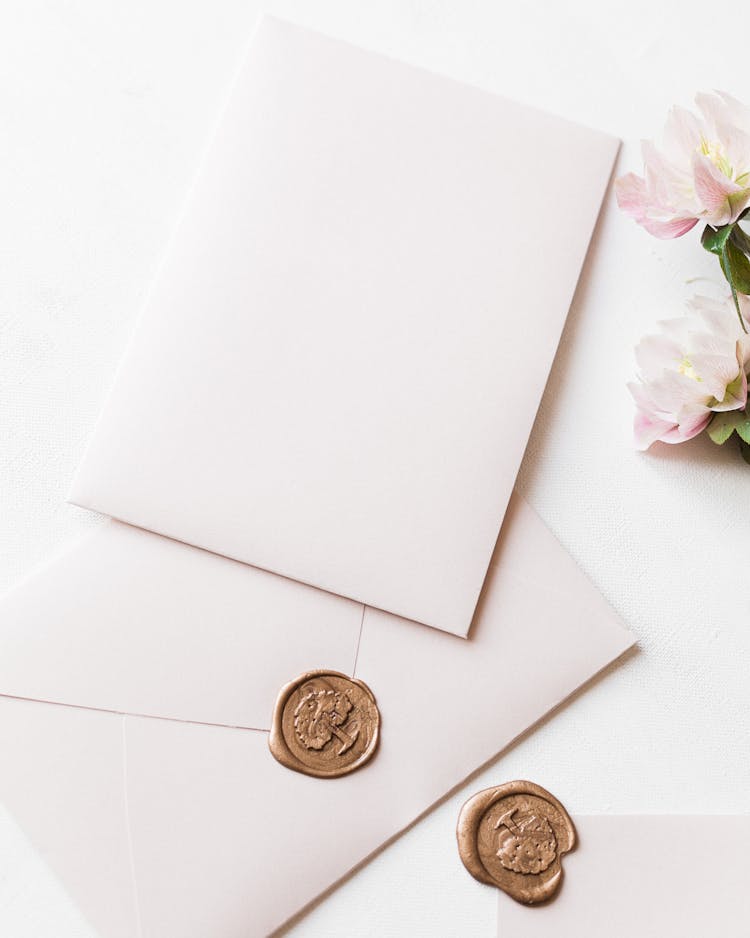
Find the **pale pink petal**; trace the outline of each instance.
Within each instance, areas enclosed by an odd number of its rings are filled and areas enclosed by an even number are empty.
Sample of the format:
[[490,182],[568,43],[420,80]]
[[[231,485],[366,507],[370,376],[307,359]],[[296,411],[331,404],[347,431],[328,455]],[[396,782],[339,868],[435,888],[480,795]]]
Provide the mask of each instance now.
[[724,399],[728,385],[739,377],[739,369],[735,356],[729,357],[725,355],[692,353],[690,359],[694,372],[700,377],[704,392],[719,401]]
[[683,159],[700,145],[701,135],[701,128],[694,114],[686,109],[679,106],[674,106],[670,110],[664,131],[664,143],[673,159]]
[[724,113],[721,127],[719,133],[735,171],[735,180],[750,171],[750,110],[743,104],[726,93],[717,92],[718,97],[722,100]]
[[635,402],[640,409],[649,412],[654,412],[654,407],[647,385],[642,382],[631,382],[627,383],[627,387],[632,395]]
[[747,403],[748,395],[748,390],[747,377],[743,369],[741,373],[741,385],[737,394],[731,394],[727,388],[725,395],[725,400],[716,405],[711,408],[713,412],[723,412],[741,409],[744,409]]
[[630,172],[615,181],[615,193],[618,205],[623,212],[631,217],[653,235],[662,239],[676,238],[686,233],[696,224],[697,219],[678,217],[664,220],[652,217],[652,214],[661,214],[663,210],[661,206],[650,203],[644,179]]
[[665,432],[660,438],[662,442],[673,444],[685,442],[701,433],[706,428],[712,417],[712,412],[708,411],[705,415],[697,416],[686,422],[680,424]]
[[[714,356],[726,362],[727,368],[731,367],[736,375],[735,359],[737,336],[739,329],[735,314],[734,330],[728,335],[721,333],[717,335],[696,329],[691,330],[689,334],[690,358],[694,364],[696,356]],[[725,316],[730,311],[726,309]]]
[[745,335],[743,334],[737,343],[738,353],[738,361],[743,370],[747,372],[748,365],[750,364],[750,335]]
[[716,93],[725,105],[727,119],[746,132],[750,133],[750,110],[746,105],[727,93],[717,90]]
[[638,408],[634,418],[633,429],[636,448],[644,452],[655,442],[662,439],[667,434],[675,428],[676,424],[661,419]]
[[[707,325],[710,334],[729,342],[735,341],[739,326],[730,295],[720,300],[700,295],[696,295],[687,301],[688,308]],[[750,313],[750,304],[747,309]]]
[[658,411],[667,414],[679,415],[685,408],[698,406],[705,407],[705,403],[711,397],[710,392],[704,391],[696,380],[678,372],[664,369],[661,378],[649,382],[652,399]]
[[[746,145],[750,137],[750,113],[746,106],[725,93],[718,92],[714,94],[697,94],[695,100],[709,127],[709,134],[720,142],[737,172],[741,172],[740,166],[747,168],[743,154],[747,155]],[[738,159],[742,160],[740,164],[734,162]]]
[[684,348],[689,341],[694,329],[694,325],[689,318],[683,316],[681,317],[658,321],[658,325],[662,332],[670,338],[680,347],[680,353],[679,358],[684,357]]
[[717,137],[720,142],[732,171],[732,179],[740,185],[745,185],[747,180],[747,174],[750,169],[750,134],[730,122],[726,122],[717,128]]
[[[721,401],[711,409],[720,412],[745,408],[748,398],[748,382],[744,364],[744,357],[747,346],[743,339],[738,339],[736,346],[736,358],[738,366],[738,372],[735,376],[726,386],[723,398],[717,398]],[[738,377],[740,380],[739,387],[735,387]]]
[[[690,165],[687,161],[685,167],[680,168],[664,158],[651,141],[641,141],[641,147],[644,164],[644,176],[650,204],[663,216],[685,216],[694,215],[692,175],[688,170]],[[652,216],[658,213],[651,211]]]
[[646,214],[647,196],[644,178],[633,173],[629,173],[616,179],[614,185],[616,199],[620,209],[626,214],[640,222]]
[[670,366],[677,367],[684,356],[680,346],[669,337],[665,335],[654,334],[643,337],[635,349],[636,362],[642,375],[647,381],[657,379],[661,376],[665,368]]
[[677,218],[667,221],[658,221],[648,218],[644,218],[640,223],[644,229],[654,236],[660,239],[673,239],[682,236],[696,225],[698,220],[697,218]]
[[697,152],[693,156],[693,171],[695,190],[707,213],[708,219],[712,224],[719,225],[727,224],[731,220],[732,211],[728,197],[742,190],[740,187],[717,169],[708,157]]
[[727,110],[725,102],[719,97],[713,94],[699,93],[695,95],[695,101],[708,129],[708,136],[713,137],[717,136],[718,129],[724,121]]

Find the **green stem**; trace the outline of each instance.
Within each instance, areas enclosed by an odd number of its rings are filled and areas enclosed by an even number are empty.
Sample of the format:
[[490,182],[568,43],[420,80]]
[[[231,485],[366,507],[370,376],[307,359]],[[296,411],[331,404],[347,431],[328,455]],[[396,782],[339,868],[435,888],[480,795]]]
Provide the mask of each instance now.
[[733,298],[741,327],[744,333],[748,335],[748,330],[745,319],[743,315],[739,304],[737,292],[733,284],[730,284]]
[[726,278],[729,283],[735,307],[741,327],[744,333],[748,335],[748,329],[740,307],[737,292],[732,275],[728,253],[727,242],[725,242],[721,250],[722,265]]

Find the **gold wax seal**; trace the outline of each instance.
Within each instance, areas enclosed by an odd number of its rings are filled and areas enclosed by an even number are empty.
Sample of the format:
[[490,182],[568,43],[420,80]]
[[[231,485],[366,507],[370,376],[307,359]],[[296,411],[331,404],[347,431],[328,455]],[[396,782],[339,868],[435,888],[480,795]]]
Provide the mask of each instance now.
[[513,781],[478,793],[468,800],[460,811],[457,828],[457,837],[460,856],[465,868],[479,881],[496,886],[521,903],[534,904],[546,901],[555,895],[562,881],[562,857],[576,845],[576,834],[572,820],[560,802],[539,785],[525,781]]
[[308,775],[323,778],[335,778],[350,773],[368,762],[374,754],[378,744],[380,716],[374,696],[365,683],[335,671],[315,670],[305,673],[282,688],[276,701],[269,741],[270,752],[284,766]]

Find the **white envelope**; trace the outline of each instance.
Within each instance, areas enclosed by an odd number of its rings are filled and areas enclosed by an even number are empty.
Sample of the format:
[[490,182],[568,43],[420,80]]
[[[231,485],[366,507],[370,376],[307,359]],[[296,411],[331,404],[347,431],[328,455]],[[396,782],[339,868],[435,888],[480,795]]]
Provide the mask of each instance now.
[[131,523],[459,635],[467,634],[618,147],[614,138],[272,18],[263,19],[150,296],[145,311],[72,490],[72,501]]
[[580,841],[576,851],[565,858],[565,881],[555,901],[535,908],[523,907],[502,894],[498,898],[498,938],[603,938],[746,938],[750,932],[750,899],[746,871],[747,846],[750,841],[750,817],[744,816],[591,816],[574,818]]
[[[112,520],[0,602],[0,796],[104,938],[254,938],[279,926],[431,807],[434,803],[632,645],[632,637],[526,502],[513,495],[468,641]],[[337,780],[313,779],[286,769],[273,759],[266,744],[273,705],[279,687],[298,673],[320,667],[356,674],[374,690],[382,716],[381,747],[367,767]]]

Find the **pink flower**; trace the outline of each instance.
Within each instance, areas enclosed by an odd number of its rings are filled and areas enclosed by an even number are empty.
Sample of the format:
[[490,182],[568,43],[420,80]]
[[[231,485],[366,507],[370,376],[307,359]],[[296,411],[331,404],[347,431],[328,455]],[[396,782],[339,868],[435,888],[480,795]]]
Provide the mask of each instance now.
[[[750,337],[742,332],[731,298],[723,301],[696,296],[688,305],[690,313],[682,318],[661,322],[662,334],[645,336],[636,348],[636,357],[640,372],[640,381],[628,385],[637,405],[634,427],[636,446],[643,451],[658,439],[666,443],[684,442],[704,430],[715,412],[743,409],[748,397],[747,375],[750,370]],[[743,298],[745,316],[750,309],[750,302]]]
[[717,227],[734,222],[750,201],[750,109],[725,93],[696,95],[699,116],[678,106],[671,110],[665,127],[661,151],[651,141],[642,141],[644,177],[630,173],[615,180],[615,190],[619,207],[653,235],[662,239],[678,237],[690,230],[699,220]]

